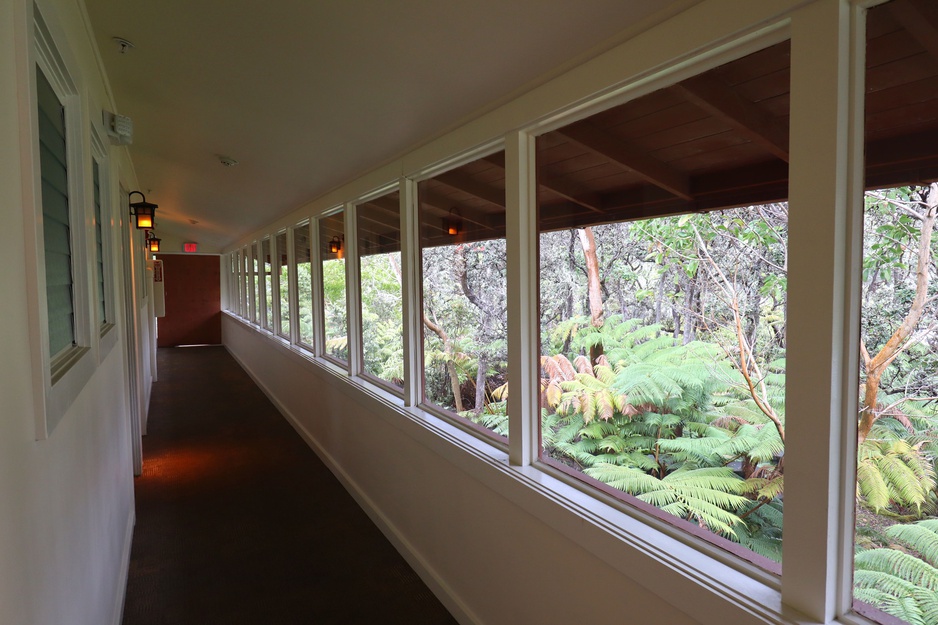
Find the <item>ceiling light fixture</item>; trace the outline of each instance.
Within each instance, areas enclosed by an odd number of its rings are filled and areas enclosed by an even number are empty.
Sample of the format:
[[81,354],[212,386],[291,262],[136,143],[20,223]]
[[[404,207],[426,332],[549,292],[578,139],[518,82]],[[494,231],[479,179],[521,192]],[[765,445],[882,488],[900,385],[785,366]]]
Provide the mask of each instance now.
[[139,194],[143,200],[139,202],[132,202],[129,204],[130,210],[130,214],[135,217],[135,224],[137,229],[149,229],[154,227],[155,221],[155,211],[159,205],[147,202],[143,193],[139,191],[132,191],[128,196],[128,199],[135,194]]
[[462,230],[462,220],[459,212],[455,207],[450,209],[448,217],[443,217],[442,224],[443,231],[452,236],[458,235]]

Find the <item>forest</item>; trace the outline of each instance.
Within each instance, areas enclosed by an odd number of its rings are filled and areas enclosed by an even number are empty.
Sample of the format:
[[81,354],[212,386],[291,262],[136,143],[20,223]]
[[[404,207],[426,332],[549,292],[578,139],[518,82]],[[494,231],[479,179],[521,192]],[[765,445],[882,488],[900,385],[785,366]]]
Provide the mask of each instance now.
[[[788,205],[779,203],[543,232],[540,236],[541,459],[586,481],[613,488],[750,551],[756,561],[781,563],[784,512],[786,327],[788,243]],[[934,227],[938,209],[938,184],[868,191],[864,207],[860,359],[855,365],[858,377],[855,598],[914,624],[938,624],[938,492],[935,487],[938,452],[938,317]],[[508,437],[506,254],[504,238],[422,247],[424,401],[497,437]],[[367,373],[394,385],[403,377],[400,254],[394,251],[361,256],[363,366]],[[340,360],[347,358],[345,260],[322,257],[327,353]],[[301,336],[312,336],[309,260],[298,264]]]

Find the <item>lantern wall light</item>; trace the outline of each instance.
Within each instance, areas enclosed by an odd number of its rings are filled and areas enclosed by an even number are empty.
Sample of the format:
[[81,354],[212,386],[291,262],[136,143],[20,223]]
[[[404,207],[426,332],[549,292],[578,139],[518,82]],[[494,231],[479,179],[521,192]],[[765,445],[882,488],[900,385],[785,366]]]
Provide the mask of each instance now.
[[150,232],[146,242],[147,250],[152,253],[160,252],[160,245],[161,239],[156,237]]
[[330,253],[337,253],[341,251],[342,245],[341,241],[338,236],[333,236],[329,243],[329,247]]
[[144,194],[139,191],[133,191],[129,193],[129,198],[136,194],[140,195],[142,200],[138,202],[130,202],[130,214],[135,217],[135,225],[137,229],[146,229],[153,228],[155,224],[155,210],[159,206],[146,201]]

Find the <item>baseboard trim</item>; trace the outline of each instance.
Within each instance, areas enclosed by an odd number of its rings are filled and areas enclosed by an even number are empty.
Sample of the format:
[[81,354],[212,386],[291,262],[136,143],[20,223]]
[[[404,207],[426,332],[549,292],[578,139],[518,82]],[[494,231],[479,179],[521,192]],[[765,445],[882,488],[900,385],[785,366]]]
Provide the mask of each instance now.
[[247,373],[278,410],[342,484],[372,521],[405,559],[431,591],[461,625],[483,625],[481,621],[407,539],[386,516],[374,502],[343,469],[328,452],[291,412],[270,391],[250,367],[225,345],[226,350]]
[[135,524],[135,508],[132,506],[126,523],[123,548],[123,553],[121,565],[117,581],[117,586],[115,596],[115,603],[111,621],[112,625],[121,625],[128,581],[133,536],[133,532]]

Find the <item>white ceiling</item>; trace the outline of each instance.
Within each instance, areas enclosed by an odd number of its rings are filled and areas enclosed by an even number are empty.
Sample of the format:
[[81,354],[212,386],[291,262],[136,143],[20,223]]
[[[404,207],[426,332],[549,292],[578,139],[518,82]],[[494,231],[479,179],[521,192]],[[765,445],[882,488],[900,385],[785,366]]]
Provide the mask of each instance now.
[[[428,0],[85,0],[119,111],[134,120],[132,155],[141,190],[160,207],[157,214],[158,232],[198,241],[203,249],[219,249],[321,195],[467,119],[482,108],[541,82],[574,57],[584,58],[607,48],[638,22],[688,0]],[[136,47],[121,55],[111,38],[124,37]],[[235,158],[240,164],[226,169],[219,163],[218,154]]]

